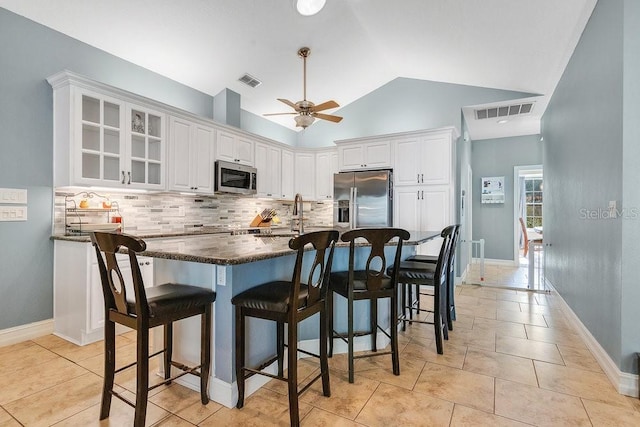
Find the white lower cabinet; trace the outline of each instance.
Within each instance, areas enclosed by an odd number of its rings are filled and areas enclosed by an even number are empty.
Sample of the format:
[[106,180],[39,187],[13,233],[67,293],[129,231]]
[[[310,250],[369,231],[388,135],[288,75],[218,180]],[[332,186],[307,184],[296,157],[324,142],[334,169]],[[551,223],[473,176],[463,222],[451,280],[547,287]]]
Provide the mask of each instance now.
[[[63,338],[80,345],[85,345],[103,339],[104,335],[104,303],[101,280],[99,272],[95,250],[91,244],[60,240],[54,242],[54,333]],[[138,257],[141,273],[146,287],[154,286],[153,258]],[[128,259],[128,255],[123,254],[117,256],[126,262],[120,264],[125,281],[125,286],[128,292],[133,292],[133,287]],[[124,327],[118,332],[124,332]]]
[[[451,224],[451,213],[453,212],[451,204],[452,198],[450,186],[446,185],[428,186],[395,186],[394,220],[395,226],[409,230],[438,231]],[[417,251],[424,254],[437,255],[440,249],[441,239],[436,239],[420,246]]]

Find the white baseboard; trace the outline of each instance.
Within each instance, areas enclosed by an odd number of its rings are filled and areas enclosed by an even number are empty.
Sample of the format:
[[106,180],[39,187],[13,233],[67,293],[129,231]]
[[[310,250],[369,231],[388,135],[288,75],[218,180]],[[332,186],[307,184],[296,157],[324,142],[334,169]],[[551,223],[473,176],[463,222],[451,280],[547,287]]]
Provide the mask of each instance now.
[[639,375],[622,372],[608,354],[590,332],[554,287],[552,283],[545,278],[545,281],[548,287],[553,290],[560,299],[563,312],[567,315],[569,321],[576,329],[585,342],[589,350],[590,350],[608,378],[619,393],[627,396],[638,397],[640,388],[640,379]]
[[36,338],[53,333],[54,327],[54,322],[52,318],[47,320],[41,321],[2,330],[0,330],[0,347],[18,343]]
[[515,266],[516,264],[514,260],[495,259],[491,259],[485,258],[485,264],[494,265],[511,266]]

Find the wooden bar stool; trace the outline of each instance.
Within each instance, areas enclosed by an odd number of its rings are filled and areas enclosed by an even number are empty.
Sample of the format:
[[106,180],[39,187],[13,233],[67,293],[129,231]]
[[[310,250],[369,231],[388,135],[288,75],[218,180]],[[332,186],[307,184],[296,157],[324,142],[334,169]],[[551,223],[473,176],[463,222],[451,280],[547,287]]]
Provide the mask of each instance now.
[[[460,229],[460,224],[454,224],[455,229],[453,233],[452,240],[446,267],[447,276],[446,303],[447,310],[446,311],[448,329],[453,331],[453,323],[456,319],[455,308],[455,257]],[[426,255],[414,255],[406,259],[406,261],[412,261],[423,262],[431,265],[434,270],[438,260],[438,256]],[[418,309],[419,307],[419,298],[418,300]]]
[[[339,236],[338,231],[332,230],[305,234],[290,240],[289,247],[297,252],[292,281],[275,281],[260,285],[245,291],[233,297],[232,302],[235,307],[235,323],[236,376],[238,387],[238,397],[237,408],[244,407],[245,380],[255,373],[288,382],[290,421],[292,426],[299,426],[298,398],[300,394],[307,390],[317,379],[322,378],[323,392],[324,396],[330,396],[330,388],[327,355],[327,339],[326,298],[328,282],[335,244]],[[245,367],[245,317],[253,317],[275,321],[277,325],[277,354],[257,367]],[[319,355],[298,349],[297,323],[319,312]],[[297,352],[320,358],[320,373],[299,391],[297,380]],[[284,324],[288,325],[287,357],[288,363],[288,375],[284,377],[283,368],[284,346]],[[314,257],[306,283],[302,283],[302,267],[304,257]],[[278,375],[273,375],[261,370],[278,360]]]
[[[398,279],[397,271],[386,274],[388,265],[384,251],[386,244],[397,238],[394,261],[397,265],[400,261],[403,241],[409,239],[410,235],[406,230],[394,228],[368,228],[348,231],[342,235],[341,240],[350,243],[349,262],[349,270],[331,273],[330,295],[328,295],[329,327],[330,334],[329,355],[333,355],[333,338],[340,338],[348,344],[349,382],[354,383],[354,360],[358,358],[377,356],[391,354],[393,371],[396,376],[400,374],[397,333],[398,304],[397,299],[398,291],[397,287]],[[333,297],[334,293],[347,299],[347,334],[335,332],[333,325]],[[354,332],[354,302],[361,300],[370,300],[370,331]],[[390,302],[390,335],[378,325],[377,306],[377,299],[388,298]],[[357,239],[364,239],[370,244],[369,251],[364,270],[355,270],[355,263]],[[376,353],[354,356],[354,337],[371,334],[371,350]],[[376,338],[378,329],[391,339],[391,351],[385,352],[377,352]],[[361,247],[363,251],[368,247]]]
[[[399,318],[403,324],[403,330],[406,330],[406,322],[433,324],[435,329],[436,345],[438,354],[443,354],[443,338],[448,340],[448,330],[446,312],[446,284],[447,276],[446,267],[455,226],[448,226],[442,230],[441,235],[443,241],[435,268],[426,263],[417,261],[404,261],[400,263],[396,263],[389,270],[390,274],[397,269],[398,277],[398,283],[402,285],[403,301],[408,301],[407,305],[403,306],[403,313]],[[433,294],[425,294],[433,297],[433,310],[421,309],[412,298],[412,287],[416,287],[416,296],[419,301],[421,285],[433,287]],[[424,320],[414,319],[412,315],[414,309],[418,312],[432,312],[434,316],[433,322]],[[406,314],[407,308],[409,312],[409,320]]]
[[[105,303],[105,350],[104,379],[100,417],[100,421],[109,417],[112,395],[135,408],[134,427],[141,427],[145,425],[148,392],[153,389],[189,373],[200,377],[201,403],[206,404],[210,401],[207,392],[210,368],[211,317],[212,305],[216,298],[216,293],[209,289],[193,286],[169,283],[145,289],[136,254],[146,249],[146,242],[132,235],[95,232],[90,235],[97,256]],[[201,315],[201,359],[199,366],[189,367],[172,360],[173,322],[196,315]],[[136,362],[115,370],[116,351],[115,340],[115,323],[124,325],[137,331],[137,351]],[[115,374],[136,365],[136,403],[131,402],[113,389]],[[149,358],[164,352],[164,381],[149,388]],[[149,355],[149,329],[164,325],[164,349]],[[120,248],[127,249],[129,262],[120,267],[116,255]],[[127,289],[123,273],[129,269],[132,277],[133,289]],[[170,376],[172,366],[183,371],[174,377]]]

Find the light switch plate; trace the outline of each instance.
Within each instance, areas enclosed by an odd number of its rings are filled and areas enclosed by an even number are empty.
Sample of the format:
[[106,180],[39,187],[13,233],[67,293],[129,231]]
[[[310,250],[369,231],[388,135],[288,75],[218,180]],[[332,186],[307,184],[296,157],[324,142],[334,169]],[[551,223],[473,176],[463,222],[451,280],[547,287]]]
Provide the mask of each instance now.
[[226,286],[226,266],[221,265],[217,265],[216,268],[216,275],[217,277],[216,284],[220,286]]
[[27,189],[0,188],[0,204],[27,204]]
[[0,221],[27,221],[27,206],[0,206]]

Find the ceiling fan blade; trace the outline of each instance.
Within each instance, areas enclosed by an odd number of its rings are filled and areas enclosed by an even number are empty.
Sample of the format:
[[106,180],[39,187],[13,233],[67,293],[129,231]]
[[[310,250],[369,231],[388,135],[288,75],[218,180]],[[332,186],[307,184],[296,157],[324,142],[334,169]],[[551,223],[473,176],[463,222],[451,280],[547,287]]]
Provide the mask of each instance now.
[[263,116],[267,116],[284,115],[292,115],[299,114],[296,112],[283,112],[281,113],[273,113],[263,114]]
[[344,117],[319,113],[312,113],[312,117],[313,116],[320,119],[331,121],[336,123],[340,122],[343,118]]
[[299,110],[298,106],[294,103],[286,99],[277,98],[279,99],[276,99],[284,103],[297,111],[299,111]]
[[319,104],[314,106],[310,108],[310,112],[315,112],[333,108],[335,108],[339,107],[339,105],[336,101],[332,100]]

